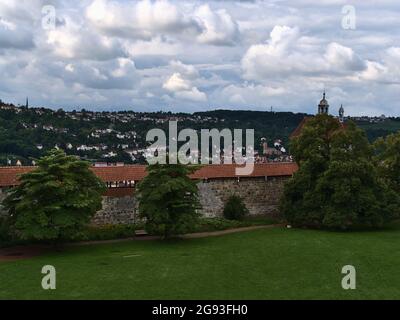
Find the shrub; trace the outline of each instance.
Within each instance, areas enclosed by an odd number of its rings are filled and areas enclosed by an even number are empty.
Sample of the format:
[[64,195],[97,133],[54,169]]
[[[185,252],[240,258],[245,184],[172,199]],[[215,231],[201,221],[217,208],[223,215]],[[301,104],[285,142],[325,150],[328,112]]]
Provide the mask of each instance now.
[[240,221],[236,220],[230,220],[223,218],[206,218],[204,217],[199,219],[199,222],[195,226],[191,232],[210,232],[238,228],[253,226],[258,226],[274,224],[278,223],[279,221],[275,219],[269,217],[263,216],[249,216],[244,218],[244,219]]
[[243,201],[239,196],[233,195],[229,197],[229,198],[225,205],[223,213],[224,217],[229,220],[241,220],[248,214],[248,210],[245,205]]
[[208,232],[217,231],[248,226],[249,224],[245,222],[232,220],[228,220],[224,218],[201,218],[194,228],[193,232]]
[[133,224],[126,225],[122,224],[116,225],[91,226],[89,226],[82,232],[82,236],[78,240],[92,241],[101,240],[108,240],[128,238],[133,237],[136,229],[140,228],[140,226]]

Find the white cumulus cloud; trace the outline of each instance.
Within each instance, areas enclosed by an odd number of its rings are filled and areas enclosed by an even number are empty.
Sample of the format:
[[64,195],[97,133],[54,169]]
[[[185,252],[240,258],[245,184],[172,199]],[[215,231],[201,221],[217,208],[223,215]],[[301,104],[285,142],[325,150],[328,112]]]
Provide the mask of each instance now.
[[210,9],[209,5],[206,4],[201,6],[196,10],[195,15],[199,20],[203,30],[198,37],[198,42],[203,43],[218,45],[233,45],[237,41],[239,32],[237,23],[233,19],[226,10],[222,9],[214,12]]
[[199,75],[197,71],[194,66],[190,65],[186,65],[179,61],[171,61],[170,66],[179,72],[174,72],[164,83],[162,87],[173,94],[175,98],[194,101],[199,102],[203,102],[207,101],[207,95],[201,91],[193,84],[196,80]]

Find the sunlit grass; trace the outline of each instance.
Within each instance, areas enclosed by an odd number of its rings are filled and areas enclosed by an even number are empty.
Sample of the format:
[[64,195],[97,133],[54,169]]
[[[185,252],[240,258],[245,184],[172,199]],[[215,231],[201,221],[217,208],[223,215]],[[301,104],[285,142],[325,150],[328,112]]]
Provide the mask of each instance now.
[[[49,254],[28,260],[0,263],[0,299],[362,299],[400,299],[400,228],[397,226],[386,230],[347,233],[274,228],[201,239],[163,241],[134,241],[102,245],[94,245],[68,248],[65,252]],[[41,267],[47,264],[55,266],[57,271],[57,290],[46,291],[41,288]],[[341,289],[342,267],[349,264],[355,266],[357,273],[357,290],[345,290]]]

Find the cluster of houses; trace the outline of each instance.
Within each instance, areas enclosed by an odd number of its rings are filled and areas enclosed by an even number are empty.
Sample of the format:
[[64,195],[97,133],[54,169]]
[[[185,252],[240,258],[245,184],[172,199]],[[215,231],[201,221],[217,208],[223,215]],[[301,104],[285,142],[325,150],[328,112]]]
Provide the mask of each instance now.
[[[112,150],[108,151],[109,147],[103,143],[96,145],[92,145],[80,144],[75,147],[70,143],[65,144],[65,150],[74,150],[84,152],[97,151],[102,153],[101,158],[112,158],[117,156],[117,152]],[[117,149],[121,149],[129,155],[130,155],[133,161],[136,158],[133,156],[145,152],[139,149],[129,149],[129,144],[118,144],[114,146]],[[43,144],[37,144],[36,147],[39,150],[43,150]],[[55,146],[54,144],[54,149],[60,149],[60,147],[57,143]]]
[[373,117],[365,116],[354,117],[350,118],[354,121],[359,122],[378,123],[385,122],[387,119],[387,117],[383,114],[380,116],[375,116]]
[[[133,130],[127,131],[121,131],[109,128],[99,129],[93,130],[87,137],[86,141],[78,143],[76,141],[77,134],[68,128],[62,128],[50,123],[33,123],[21,122],[20,125],[25,129],[34,129],[43,130],[50,133],[69,135],[76,142],[59,143],[50,146],[39,143],[35,145],[38,150],[42,150],[54,148],[58,149],[61,148],[67,151],[75,151],[80,154],[87,154],[93,152],[99,152],[102,159],[110,159],[116,157],[118,152],[123,151],[129,155],[133,161],[144,156],[146,152],[137,140],[141,138],[137,132]],[[152,113],[142,113],[130,111],[124,112],[109,112],[105,111],[101,112],[89,111],[83,109],[79,111],[66,112],[62,110],[57,111],[43,108],[31,108],[30,111],[40,116],[51,116],[79,121],[92,122],[103,120],[107,123],[118,124],[124,124],[134,122],[152,122],[154,125],[167,123],[170,121],[192,121],[198,123],[205,123],[209,124],[225,120],[212,117],[199,115],[181,114],[178,115],[166,112]],[[27,102],[26,106],[16,106],[12,104],[6,104],[0,100],[0,110],[7,110],[18,114],[29,107]],[[12,165],[19,165],[20,160],[12,160]]]
[[[87,135],[86,144],[82,143],[77,143],[75,138],[75,143],[70,142],[51,146],[40,144],[36,144],[36,149],[41,150],[52,148],[60,149],[61,148],[72,153],[75,151],[80,155],[95,152],[105,161],[110,161],[122,151],[129,155],[133,162],[138,159],[147,158],[153,154],[153,151],[140,146],[138,140],[140,136],[136,131],[132,130],[123,132],[115,129],[112,127],[101,129],[95,129]],[[108,120],[106,121],[113,124],[120,123],[129,123],[133,121],[152,121],[155,125],[166,123],[170,121],[192,121],[198,123],[207,123],[208,126],[213,123],[225,121],[217,118],[194,114],[175,114],[163,112],[155,113],[140,113],[131,111],[125,112],[102,112],[88,111],[83,109],[79,111],[65,112],[61,110],[55,111],[49,109],[39,108],[29,109],[39,115],[52,114],[55,116],[68,118],[73,120],[86,121]],[[280,139],[276,139],[270,144],[267,138],[263,137],[260,142],[261,151],[254,150],[254,163],[281,162],[292,162],[293,159]],[[52,124],[42,124],[21,122],[20,125],[26,129],[40,129],[52,133],[64,134],[73,137],[77,136],[70,129],[58,127]],[[353,117],[350,119],[360,122],[377,123],[387,121],[386,117],[383,115],[379,117]],[[16,113],[20,113],[24,107],[17,107],[11,104],[6,104],[0,101],[0,109],[5,110],[10,110]],[[329,113],[329,106],[324,93],[323,98],[318,106],[318,113]],[[342,106],[339,111],[339,121],[342,123],[351,117],[344,117],[344,110]],[[8,160],[6,164],[11,165],[22,166],[21,160]],[[224,162],[224,155],[222,150],[219,156],[220,163]],[[199,153],[191,156],[200,159],[201,154]],[[28,108],[28,102],[24,108]]]
[[[148,113],[129,111],[120,112],[102,111],[90,111],[82,109],[80,111],[62,112],[62,116],[73,120],[92,121],[106,119],[113,123],[119,122],[122,123],[129,123],[133,121],[141,121],[146,122],[150,121],[158,124],[167,123],[170,121],[187,121],[199,123],[211,123],[224,122],[224,119],[220,119],[215,117],[193,114],[181,114],[179,115],[168,112]],[[19,113],[23,111],[23,107],[5,103],[0,100],[0,110],[7,110]],[[59,111],[42,108],[30,108],[31,111],[38,115],[50,114],[57,115],[62,111]],[[55,130],[55,128],[50,125],[45,130]],[[25,106],[26,109],[29,106]]]
[[130,111],[124,112],[109,112],[105,111],[101,112],[81,110],[81,111],[66,112],[65,115],[68,118],[75,120],[93,121],[103,119],[107,119],[112,122],[129,123],[133,121],[145,121],[143,122],[151,121],[157,124],[167,123],[170,121],[191,121],[199,123],[215,123],[219,121],[225,121],[214,117],[210,117],[206,116],[185,114],[179,115],[168,113],[163,112],[158,114],[143,113]]
[[[113,158],[117,156],[117,151],[123,151],[128,154],[133,161],[140,158],[147,158],[152,156],[155,150],[151,150],[144,148],[140,148],[137,142],[139,135],[135,130],[124,132],[109,128],[93,130],[87,137],[92,144],[73,144],[69,142],[61,145],[56,144],[50,148],[61,148],[71,151],[76,151],[81,153],[92,152],[100,152],[104,162],[97,162],[101,165],[111,162]],[[94,121],[106,118],[113,123],[128,123],[132,121],[152,121],[156,124],[161,124],[170,121],[194,121],[197,123],[205,122],[209,126],[212,122],[225,121],[222,119],[197,115],[162,113],[153,114],[129,112],[96,112],[83,110],[70,112],[56,111],[40,108],[36,108],[32,111],[40,115],[47,113],[53,113],[74,120]],[[292,157],[287,153],[286,149],[281,140],[276,139],[270,147],[266,138],[262,138],[260,142],[262,151],[254,150],[254,163],[283,162],[293,162]],[[51,124],[42,124],[44,125],[22,123],[23,128],[40,128],[46,131],[57,133],[66,133],[75,136],[68,128],[59,128]],[[224,163],[224,151],[218,153],[218,159],[209,158],[210,161],[219,161],[219,163]],[[18,112],[22,108],[18,108],[11,105],[2,105],[1,107]],[[122,141],[119,143],[104,143],[110,137]],[[49,147],[42,144],[37,144],[36,149],[41,150]],[[16,163],[9,163],[9,165],[21,166],[21,161],[17,159]],[[200,152],[191,156],[199,160],[201,156]],[[93,143],[98,139],[99,143]]]
[[[102,152],[102,158],[111,158],[117,156],[116,150],[125,150],[128,154],[132,154],[132,150],[128,150],[130,147],[138,145],[136,140],[139,135],[134,131],[121,132],[117,130],[111,129],[96,129],[87,136],[87,138],[96,139],[100,140],[106,136],[112,136],[121,141],[121,143],[111,144],[107,145],[106,143],[86,144],[78,144],[74,145],[71,143],[66,143],[61,147],[70,151],[74,150],[82,152],[86,152],[95,151]],[[68,132],[68,129],[64,129],[56,128],[50,125],[44,125],[43,128],[47,131],[60,132],[64,133]],[[36,144],[36,148],[39,150],[43,150],[44,148],[43,144]],[[56,144],[51,148],[59,149],[61,148],[60,144]],[[129,140],[129,143],[125,142]]]
[[288,152],[281,139],[275,139],[271,146],[268,143],[268,138],[262,137],[260,142],[262,149],[261,153],[255,152],[255,163],[281,162],[293,162],[293,158]]

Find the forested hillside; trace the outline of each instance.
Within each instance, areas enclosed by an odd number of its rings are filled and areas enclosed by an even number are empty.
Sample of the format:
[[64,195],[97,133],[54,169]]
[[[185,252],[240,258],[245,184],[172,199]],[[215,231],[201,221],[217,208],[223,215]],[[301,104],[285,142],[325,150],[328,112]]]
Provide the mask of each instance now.
[[[197,112],[192,114],[164,112],[140,113],[131,111],[121,112],[93,112],[85,110],[66,112],[62,110],[55,111],[50,109],[18,107],[0,102],[0,165],[14,164],[18,159],[25,165],[32,164],[32,158],[37,158],[56,146],[65,150],[70,154],[75,154],[92,161],[121,161],[127,163],[142,163],[143,159],[134,154],[139,150],[143,149],[149,144],[144,140],[149,129],[158,128],[168,131],[168,121],[173,120],[178,121],[178,129],[191,128],[196,130],[205,129],[255,129],[256,149],[261,150],[260,139],[265,136],[270,145],[277,139],[282,140],[283,144],[287,145],[291,133],[298,125],[306,114],[285,112],[241,111],[221,110],[202,112]],[[361,127],[367,130],[368,137],[372,140],[400,129],[400,119],[391,118],[374,123],[365,120],[357,122]]]

